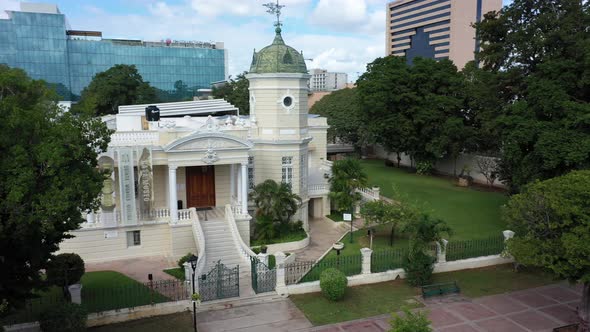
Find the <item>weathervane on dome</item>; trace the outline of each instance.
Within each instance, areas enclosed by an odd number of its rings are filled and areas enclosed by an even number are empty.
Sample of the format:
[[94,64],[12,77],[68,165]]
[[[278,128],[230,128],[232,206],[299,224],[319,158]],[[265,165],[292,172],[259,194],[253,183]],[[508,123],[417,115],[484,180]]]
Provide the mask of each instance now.
[[268,8],[267,13],[274,15],[276,15],[277,19],[276,23],[274,24],[279,30],[282,25],[281,20],[280,22],[281,9],[285,7],[285,5],[281,5],[279,4],[279,0],[277,0],[276,3],[269,3],[263,4],[263,6]]

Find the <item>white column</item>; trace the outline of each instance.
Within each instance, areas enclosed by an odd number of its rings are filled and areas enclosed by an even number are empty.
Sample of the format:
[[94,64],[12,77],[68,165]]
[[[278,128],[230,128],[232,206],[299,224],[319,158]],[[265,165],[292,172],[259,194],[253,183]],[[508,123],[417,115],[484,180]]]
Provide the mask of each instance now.
[[171,222],[177,222],[178,220],[177,192],[177,178],[176,174],[177,166],[175,165],[169,165],[168,168],[169,193],[168,198],[169,196],[169,206],[170,212]]
[[247,163],[242,163],[241,166],[241,176],[242,208],[242,214],[246,215],[248,212],[248,186],[247,167],[248,167]]
[[284,296],[288,296],[288,289],[286,284],[285,263],[286,255],[282,252],[275,253],[276,265],[275,270],[276,268],[276,285],[275,290],[279,295]]
[[441,246],[442,245],[438,242],[439,241],[435,242],[437,249],[437,263],[446,263],[446,250],[448,242],[448,240],[444,239],[442,239],[442,241],[443,245]]
[[235,193],[235,169],[234,164],[230,164],[230,202],[233,206],[234,203]]
[[371,249],[367,248],[362,248],[360,249],[362,256],[362,274],[371,274],[371,256],[373,251]]

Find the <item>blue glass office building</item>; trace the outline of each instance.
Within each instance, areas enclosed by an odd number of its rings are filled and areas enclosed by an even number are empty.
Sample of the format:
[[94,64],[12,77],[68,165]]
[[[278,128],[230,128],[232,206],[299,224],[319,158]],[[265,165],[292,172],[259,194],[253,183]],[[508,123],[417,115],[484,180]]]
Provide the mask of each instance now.
[[101,32],[75,31],[70,29],[65,16],[54,5],[32,4],[21,3],[21,11],[8,11],[9,19],[0,19],[0,62],[12,67],[24,69],[32,78],[45,80],[55,86],[62,97],[67,100],[75,99],[90,82],[95,74],[106,70],[116,64],[135,64],[143,78],[156,88],[167,91],[174,91],[174,83],[180,80],[191,90],[211,87],[211,83],[224,80],[226,76],[226,53],[221,43],[179,42],[175,41],[159,42],[147,42],[138,40],[102,39]]

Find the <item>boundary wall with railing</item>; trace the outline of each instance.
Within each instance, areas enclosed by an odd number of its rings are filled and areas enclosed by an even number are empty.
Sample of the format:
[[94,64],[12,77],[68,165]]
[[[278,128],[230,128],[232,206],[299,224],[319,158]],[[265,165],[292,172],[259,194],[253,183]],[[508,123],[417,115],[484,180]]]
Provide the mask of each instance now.
[[[316,262],[299,262],[285,263],[286,256],[282,253],[275,254],[277,270],[277,282],[276,291],[283,296],[291,294],[300,294],[320,291],[319,276],[324,269],[335,268],[344,272],[351,286],[390,281],[399,278],[405,278],[405,272],[402,267],[404,257],[407,253],[407,249],[384,249],[374,251],[368,248],[362,248],[358,254],[324,258]],[[436,257],[436,262],[434,266],[434,273],[448,272],[510,263],[514,261],[505,251],[505,242],[515,234],[511,231],[504,231],[502,235],[481,239],[451,242],[443,240],[443,245],[437,244],[432,250]]]

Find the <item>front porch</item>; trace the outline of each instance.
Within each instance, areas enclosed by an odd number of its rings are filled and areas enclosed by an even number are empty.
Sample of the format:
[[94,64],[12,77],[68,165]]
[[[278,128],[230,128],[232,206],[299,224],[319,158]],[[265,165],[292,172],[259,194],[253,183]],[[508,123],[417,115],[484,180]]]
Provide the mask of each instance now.
[[[87,215],[83,228],[112,227],[161,223],[177,224],[191,221],[190,208],[196,208],[202,221],[207,215],[207,209],[212,212],[222,210],[229,204],[236,219],[242,219],[249,218],[248,209],[248,164],[230,164],[197,166],[153,165],[153,205],[146,207],[142,199],[141,190],[135,190],[134,202],[124,202],[121,198],[119,185],[113,193],[113,199],[121,201],[111,209],[103,208]],[[134,210],[127,209],[123,212],[121,207],[126,205],[134,205]],[[119,181],[119,169],[115,168],[115,182]]]

